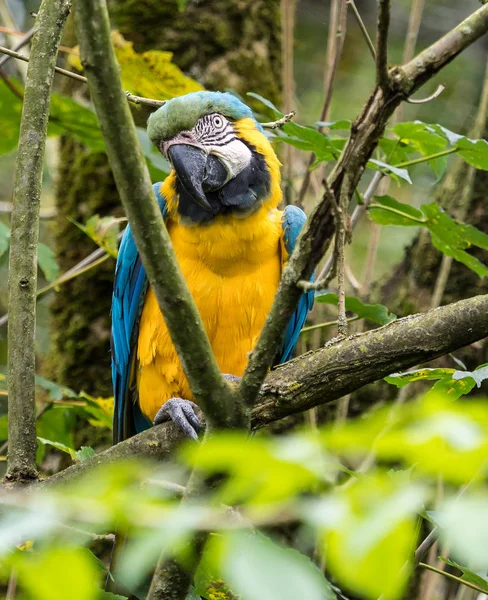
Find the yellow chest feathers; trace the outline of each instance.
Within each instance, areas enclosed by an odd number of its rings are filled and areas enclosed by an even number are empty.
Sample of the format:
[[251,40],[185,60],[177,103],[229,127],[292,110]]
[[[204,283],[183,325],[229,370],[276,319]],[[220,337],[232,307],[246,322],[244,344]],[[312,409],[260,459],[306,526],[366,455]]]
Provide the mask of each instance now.
[[[178,261],[200,313],[218,363],[222,372],[240,376],[244,371],[248,354],[253,348],[269,311],[279,284],[282,263],[280,243],[282,228],[280,211],[263,207],[248,218],[219,217],[211,225],[187,227],[169,219],[167,226]],[[139,399],[142,411],[151,418],[164,402],[172,396],[191,398],[190,391],[153,292],[149,288],[141,317],[138,345],[139,372],[138,377]]]

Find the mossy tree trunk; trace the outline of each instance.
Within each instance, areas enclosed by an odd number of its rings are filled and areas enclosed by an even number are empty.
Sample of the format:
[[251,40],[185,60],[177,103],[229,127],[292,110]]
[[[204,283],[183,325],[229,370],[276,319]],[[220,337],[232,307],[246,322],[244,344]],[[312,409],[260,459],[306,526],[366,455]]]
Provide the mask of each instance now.
[[[244,96],[247,91],[255,91],[279,103],[281,85],[279,0],[209,0],[203,3],[189,1],[184,12],[179,12],[176,0],[110,0],[110,5],[113,26],[134,43],[136,50],[159,49],[173,51],[175,64],[210,89],[233,90]],[[44,368],[45,374],[62,384],[97,395],[111,395],[109,339],[111,290],[115,263],[111,260],[64,285],[52,302],[52,349]],[[72,139],[66,138],[61,141],[57,196],[59,215],[54,227],[55,247],[62,272],[70,268],[94,249],[94,244],[69,221],[68,217],[84,223],[92,214],[120,214],[122,209],[105,154],[93,154]]]

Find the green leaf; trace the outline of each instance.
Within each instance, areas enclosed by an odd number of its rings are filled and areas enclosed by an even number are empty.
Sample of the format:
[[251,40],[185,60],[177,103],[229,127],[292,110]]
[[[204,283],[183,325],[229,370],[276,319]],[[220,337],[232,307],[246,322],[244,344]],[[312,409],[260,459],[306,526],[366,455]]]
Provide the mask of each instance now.
[[382,197],[375,197],[375,202],[370,205],[368,213],[373,222],[383,225],[416,226],[420,225],[427,228],[430,232],[433,245],[446,255],[454,258],[475,272],[481,277],[488,275],[488,268],[478,259],[464,250],[474,245],[484,249],[488,249],[488,236],[474,227],[455,221],[435,203],[421,205],[421,211],[387,196]]
[[247,95],[258,100],[259,101],[274,112],[278,118],[282,118],[283,114],[272,102],[260,95],[256,93],[250,92],[248,92]]
[[[316,483],[318,477],[323,478],[325,471],[336,471],[337,467],[320,452],[320,448],[303,434],[298,434],[279,441],[255,437],[251,438],[239,433],[222,433],[214,436],[196,454],[191,444],[182,448],[182,456],[189,464],[206,473],[228,473],[229,476],[218,490],[219,499],[222,503],[230,505],[245,502],[252,504],[263,504],[282,501],[304,492],[310,491]],[[256,479],[255,465],[260,464],[260,478]]]
[[[457,371],[453,369],[445,368],[430,369],[426,368],[403,373],[393,374],[384,378],[385,381],[400,388],[413,382],[419,381],[438,380],[430,392],[434,393],[441,393],[453,399],[456,399],[463,395],[468,394],[475,386],[477,382],[473,373],[466,371]],[[484,372],[476,377],[484,376]]]
[[76,452],[74,448],[69,447],[62,443],[46,439],[42,437],[38,436],[38,441],[45,445],[49,445],[61,451],[70,455],[73,460],[77,459],[76,458]]
[[462,564],[469,564],[473,572],[481,571],[486,572],[488,568],[488,546],[485,542],[488,538],[488,503],[486,499],[486,490],[482,488],[471,492],[467,491],[461,495],[446,499],[439,508],[436,515],[436,520],[439,526],[439,536],[443,544],[447,544],[451,555]]
[[451,377],[456,372],[455,369],[445,368],[436,368],[438,369],[425,368],[402,373],[395,373],[384,378],[385,381],[400,388],[401,388],[413,382],[427,380],[435,380],[444,379],[446,376]]
[[148,165],[152,181],[155,182],[164,180],[171,170],[169,163],[163,156],[154,146],[150,140],[145,129],[136,126],[136,132]]
[[[10,152],[16,148],[18,143],[18,138],[20,126],[20,120],[22,109],[22,101],[13,94],[2,81],[0,84],[0,129],[2,133],[0,137],[0,155]],[[20,88],[17,81],[10,78]]]
[[38,243],[38,264],[44,275],[47,281],[51,282],[56,280],[59,276],[60,271],[59,266],[56,261],[55,254],[53,250],[43,243]]
[[[378,324],[383,325],[389,323],[397,318],[395,314],[391,313],[385,305],[377,304],[366,304],[354,296],[346,296],[345,304],[347,310],[355,313],[358,317],[366,319]],[[331,293],[316,296],[316,301],[320,303],[325,303],[337,306],[338,300],[337,294]]]
[[98,571],[94,563],[87,554],[76,548],[64,547],[60,548],[52,548],[41,553],[18,553],[15,563],[19,581],[23,590],[27,591],[36,600],[89,600],[96,600],[99,594],[98,583]]
[[[318,131],[314,128],[301,125],[291,121],[276,131],[273,140],[277,142],[284,142],[306,152],[315,153],[316,159],[311,168],[313,168],[322,162],[337,158],[339,153],[327,135]],[[253,97],[261,102],[272,111],[279,118],[283,116],[283,113],[277,109],[273,103],[259,95],[254,93],[248,93],[247,95]]]
[[447,564],[462,571],[461,579],[477,586],[483,591],[488,593],[488,578],[485,574],[481,573],[477,573],[473,571],[467,567],[463,566],[456,562],[452,560],[442,557],[438,557],[442,560]]
[[275,141],[281,141],[286,143],[306,152],[314,153],[316,158],[311,168],[313,168],[322,162],[334,159],[338,157],[338,152],[327,135],[318,131],[313,128],[300,125],[292,122],[287,122],[276,134]]
[[407,405],[397,406],[378,410],[359,420],[351,421],[340,427],[325,429],[324,442],[328,451],[340,452],[357,460],[358,454],[366,455],[373,452],[378,460],[394,461],[406,466],[415,465],[416,472],[436,476],[440,475],[447,481],[458,484],[468,481],[484,468],[488,454],[488,407],[485,401],[473,401],[453,402],[449,396],[431,391],[424,397]]
[[337,121],[329,122],[319,121],[315,123],[315,127],[321,127],[328,128],[331,130],[349,130],[351,126],[351,120],[339,120]]
[[56,93],[52,93],[51,97],[49,126],[47,135],[56,136],[68,134],[95,152],[103,152],[105,148],[103,139],[95,113],[89,108],[80,104],[68,96]]
[[446,136],[441,130],[437,130],[428,124],[418,121],[413,122],[406,122],[397,124],[392,130],[402,143],[409,145],[413,149],[425,156],[431,155],[439,152],[446,148],[449,142]]
[[376,473],[352,483],[348,489],[335,497],[336,514],[334,519],[324,532],[324,537],[327,567],[337,580],[364,598],[375,600],[381,596],[390,599],[400,598],[408,580],[409,570],[407,566],[416,536],[416,513],[422,505],[426,492],[422,486],[400,484],[384,474]]
[[0,220],[0,257],[8,250],[10,241],[10,229]]
[[421,211],[407,204],[398,201],[392,197],[386,196],[375,196],[375,202],[369,205],[368,216],[376,223],[380,225],[413,226],[423,225],[426,221]]
[[104,249],[110,256],[116,258],[118,251],[118,236],[120,232],[120,224],[126,222],[126,218],[116,218],[112,216],[101,217],[97,214],[89,218],[84,226],[73,219],[69,219],[73,223],[100,247]]
[[36,385],[48,392],[49,398],[51,400],[56,400],[58,401],[64,398],[77,398],[77,394],[71,389],[67,387],[61,386],[53,382],[43,378],[39,376],[35,376],[35,381]]
[[[73,430],[75,422],[75,416],[74,411],[61,406],[55,406],[43,413],[37,421],[37,435],[44,440],[48,440],[66,447],[70,449],[69,454],[74,447]],[[58,448],[64,451],[64,448]]]
[[[391,165],[379,160],[375,159],[370,159],[367,166],[374,169],[379,171],[386,170],[398,178],[407,181],[410,185],[412,182],[408,170],[403,168],[399,168]],[[374,168],[378,166],[380,168]]]
[[235,534],[227,536],[223,568],[224,580],[229,582],[231,589],[242,595],[247,600],[296,600],[300,598],[308,600],[332,600],[336,597],[330,585],[316,566],[306,557],[295,550],[282,548],[261,534]]
[[7,440],[8,438],[8,415],[2,415],[0,418],[0,440]]
[[470,140],[467,138],[462,138],[457,142],[456,147],[459,149],[458,154],[470,165],[481,170],[488,170],[488,142],[482,139],[476,140]]
[[80,461],[80,462],[95,455],[95,450],[91,447],[82,446],[80,449],[75,452],[75,456],[76,460]]

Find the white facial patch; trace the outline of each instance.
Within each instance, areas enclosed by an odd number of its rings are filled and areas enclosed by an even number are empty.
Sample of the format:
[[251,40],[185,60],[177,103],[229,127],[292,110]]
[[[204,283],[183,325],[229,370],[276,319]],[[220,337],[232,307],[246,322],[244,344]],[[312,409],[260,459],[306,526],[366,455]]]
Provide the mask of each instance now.
[[206,145],[205,147],[209,154],[212,154],[218,157],[224,165],[227,170],[229,176],[228,181],[239,174],[250,164],[252,156],[251,151],[244,143],[237,138],[235,138],[223,146],[218,146]]
[[200,118],[192,131],[195,140],[199,142],[207,153],[215,155],[222,163],[226,169],[228,174],[227,182],[241,173],[251,162],[252,156],[251,151],[245,143],[237,137],[231,122],[221,114],[217,113],[213,113]]

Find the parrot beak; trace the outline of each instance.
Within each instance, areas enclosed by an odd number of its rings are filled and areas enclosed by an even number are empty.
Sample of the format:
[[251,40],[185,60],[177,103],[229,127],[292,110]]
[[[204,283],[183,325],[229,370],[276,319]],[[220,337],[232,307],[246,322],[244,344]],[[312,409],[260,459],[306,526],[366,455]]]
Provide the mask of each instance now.
[[185,189],[197,203],[203,208],[211,211],[212,209],[205,195],[203,185],[207,172],[207,165],[208,155],[201,149],[193,145],[181,143],[177,143],[170,146],[167,153],[169,159],[175,171],[178,178]]

